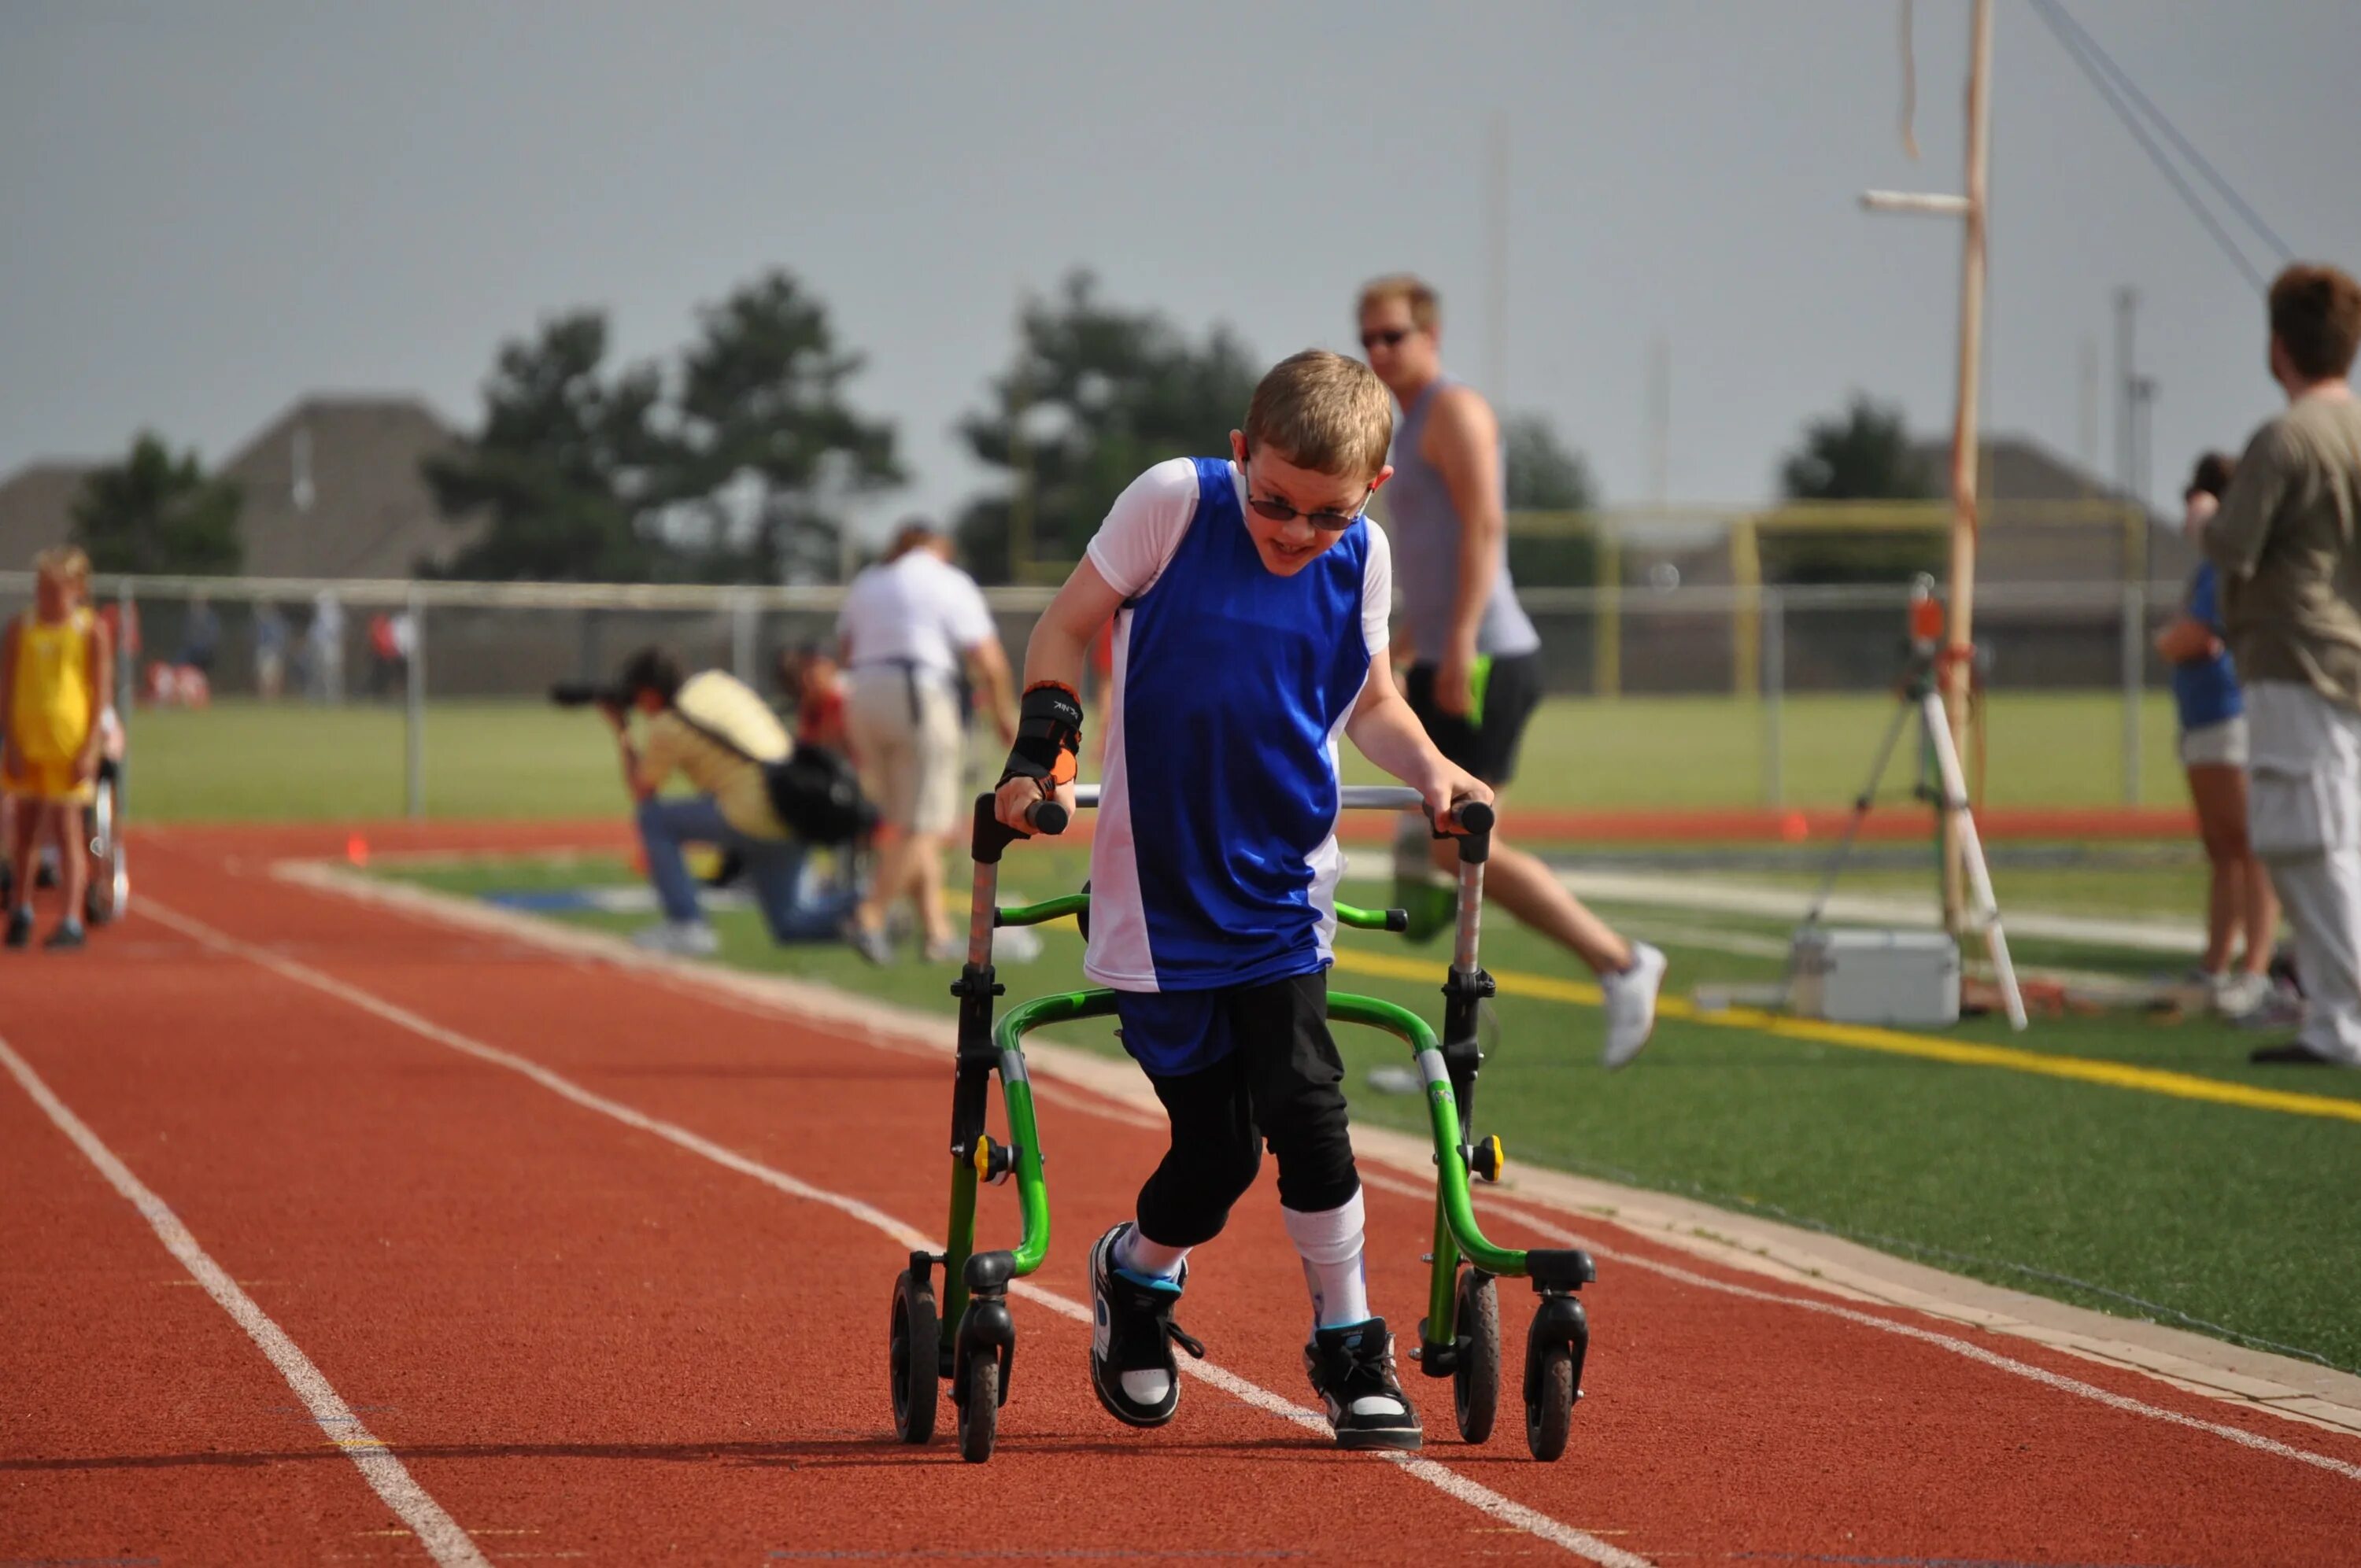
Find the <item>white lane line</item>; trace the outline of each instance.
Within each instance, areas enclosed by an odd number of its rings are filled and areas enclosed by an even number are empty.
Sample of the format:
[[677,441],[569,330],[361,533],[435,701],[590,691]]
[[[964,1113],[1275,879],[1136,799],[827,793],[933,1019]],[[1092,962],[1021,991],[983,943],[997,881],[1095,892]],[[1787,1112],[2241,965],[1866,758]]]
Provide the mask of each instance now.
[[[1716,1278],[1656,1259],[1585,1243],[1558,1223],[1523,1207],[1512,1208],[1496,1198],[1486,1205],[1513,1215],[1554,1243],[1587,1245],[1594,1255],[1656,1274],[1693,1287],[1818,1313],[1932,1345],[1999,1371],[2127,1413],[2219,1437],[2249,1449],[2321,1468],[2352,1480],[2361,1481],[2361,1464],[2293,1446],[2238,1427],[2206,1420],[2125,1396],[1998,1353],[1961,1338],[1831,1302],[1758,1288]],[[1379,1178],[1379,1184],[1426,1196],[1407,1185]]]
[[[1395,1464],[1404,1471],[1506,1525],[1521,1530],[1606,1568],[1652,1568],[1648,1559],[1628,1552],[1474,1482],[1432,1459],[1406,1453],[1381,1452],[1377,1455]],[[1183,1357],[1178,1361],[1181,1370],[1253,1407],[1326,1439],[1332,1432],[1324,1417],[1213,1364]],[[1089,1325],[1093,1315],[1083,1305],[1021,1280],[1012,1285],[1012,1290],[1082,1324]]]
[[370,1433],[309,1358],[203,1249],[170,1208],[133,1173],[51,1090],[16,1050],[0,1038],[0,1062],[44,1113],[79,1148],[115,1190],[144,1217],[165,1247],[249,1337],[284,1377],[328,1440],[346,1454],[370,1486],[444,1568],[491,1568],[470,1539],[379,1439]]
[[[456,1051],[518,1073],[571,1102],[660,1138],[796,1198],[830,1207],[886,1234],[902,1249],[940,1251],[942,1245],[885,1212],[856,1198],[817,1187],[727,1148],[691,1131],[595,1092],[537,1062],[439,1025],[427,1018],[307,965],[244,941],[148,898],[141,905],[145,915],[221,953],[240,958]],[[1648,1560],[1606,1542],[1509,1498],[1431,1460],[1387,1453],[1402,1472],[1512,1528],[1520,1529],[1604,1568],[1653,1568]],[[1325,1437],[1331,1431],[1323,1417],[1216,1365],[1183,1359],[1183,1369],[1252,1406]],[[1092,1313],[1083,1304],[1020,1280],[1011,1290],[1076,1321],[1088,1322]]]

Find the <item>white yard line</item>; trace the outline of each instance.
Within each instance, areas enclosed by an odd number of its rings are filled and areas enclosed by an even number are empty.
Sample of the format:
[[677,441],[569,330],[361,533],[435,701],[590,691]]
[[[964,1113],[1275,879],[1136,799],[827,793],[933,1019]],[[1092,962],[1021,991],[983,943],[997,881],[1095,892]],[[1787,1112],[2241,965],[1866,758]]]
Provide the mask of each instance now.
[[[1691,873],[1586,871],[1562,873],[1560,881],[1586,900],[1751,916],[1800,922],[1810,905],[1809,889],[1697,877]],[[2010,935],[2174,955],[2202,953],[2204,940],[2202,928],[2188,921],[2115,919],[2004,908],[2003,918]],[[1931,927],[1939,923],[1938,912],[1930,900],[1840,893],[1830,898],[1825,916],[1837,920]]]
[[0,1040],[0,1064],[109,1183],[146,1220],[162,1245],[251,1340],[286,1380],[327,1439],[345,1453],[372,1488],[443,1568],[490,1568],[488,1561],[467,1533],[415,1480],[389,1447],[371,1434],[310,1359],[202,1247],[173,1211],[137,1178],[5,1040]]
[[[886,1234],[900,1249],[940,1251],[942,1245],[879,1208],[849,1195],[822,1189],[737,1153],[693,1132],[599,1094],[537,1062],[442,1026],[406,1008],[313,967],[242,940],[159,904],[151,895],[140,912],[216,952],[236,957],[464,1055],[520,1074],[569,1102],[653,1135],[797,1199],[829,1207]],[[1521,1530],[1604,1568],[1651,1568],[1647,1561],[1507,1497],[1430,1460],[1386,1454],[1402,1472],[1514,1529]],[[1183,1362],[1184,1370],[1260,1409],[1324,1436],[1330,1432],[1325,1419],[1211,1363]],[[1091,1310],[1082,1303],[1021,1280],[1012,1290],[1077,1321],[1089,1322]],[[479,1556],[452,1561],[481,1563]]]

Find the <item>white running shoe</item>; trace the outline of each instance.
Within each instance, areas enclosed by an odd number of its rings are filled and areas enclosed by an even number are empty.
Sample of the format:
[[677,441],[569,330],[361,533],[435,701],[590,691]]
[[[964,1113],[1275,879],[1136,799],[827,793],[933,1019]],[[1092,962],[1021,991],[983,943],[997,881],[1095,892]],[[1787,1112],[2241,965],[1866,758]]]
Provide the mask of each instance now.
[[2261,1008],[2271,997],[2273,987],[2268,975],[2238,971],[2224,975],[2206,977],[2210,1004],[2215,1013],[2225,1019],[2237,1020]]
[[1662,951],[1647,943],[1631,943],[1632,961],[1624,970],[1601,976],[1607,1027],[1601,1059],[1603,1067],[1615,1069],[1628,1064],[1648,1042],[1654,1027],[1657,999],[1668,961]]
[[635,946],[646,950],[683,957],[710,957],[718,951],[719,938],[710,925],[701,921],[667,921],[634,931],[631,939]]
[[994,961],[1022,964],[1037,961],[1042,955],[1045,946],[1037,930],[1025,927],[1008,927],[996,931],[994,940]]

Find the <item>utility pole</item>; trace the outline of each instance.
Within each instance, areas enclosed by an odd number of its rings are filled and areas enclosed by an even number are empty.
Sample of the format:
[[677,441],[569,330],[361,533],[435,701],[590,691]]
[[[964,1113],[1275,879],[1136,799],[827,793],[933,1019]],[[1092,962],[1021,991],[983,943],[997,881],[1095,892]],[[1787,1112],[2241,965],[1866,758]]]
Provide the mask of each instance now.
[[1660,509],[1667,504],[1669,494],[1669,437],[1671,379],[1668,340],[1661,331],[1651,338],[1648,364],[1646,421],[1648,446],[1649,501]]
[[2117,390],[2116,449],[2116,475],[2119,490],[2127,502],[2135,499],[2136,432],[2136,373],[2135,367],[2135,335],[2138,297],[2136,289],[2119,286],[2114,294],[2115,325],[2115,372]]
[[1496,407],[1506,407],[1507,340],[1509,141],[1504,117],[1496,113],[1488,126],[1485,221],[1488,275],[1485,331],[1485,391]]
[[2093,339],[2086,335],[2081,345],[2080,397],[2078,414],[2078,458],[2086,472],[2095,472],[2099,458],[2098,441],[2099,374],[2097,345]]
[[1007,540],[1008,579],[1013,585],[1028,582],[1033,556],[1035,485],[1032,455],[1027,428],[1030,397],[1025,302],[1020,296],[1017,356],[1012,374],[1009,403],[1011,479],[1009,522]]
[[[1965,192],[1959,196],[1870,191],[1862,196],[1863,206],[1875,211],[1895,211],[1956,216],[1962,220],[1963,246],[1959,313],[1958,369],[1951,473],[1951,521],[1946,636],[1938,674],[1955,750],[1964,757],[1972,653],[1972,616],[1977,534],[1978,411],[1985,266],[1992,20],[1992,0],[1974,0],[1971,19],[1971,63],[1968,85]],[[1946,926],[1956,937],[1964,926],[1965,876],[1955,812],[1942,814],[1942,891]]]

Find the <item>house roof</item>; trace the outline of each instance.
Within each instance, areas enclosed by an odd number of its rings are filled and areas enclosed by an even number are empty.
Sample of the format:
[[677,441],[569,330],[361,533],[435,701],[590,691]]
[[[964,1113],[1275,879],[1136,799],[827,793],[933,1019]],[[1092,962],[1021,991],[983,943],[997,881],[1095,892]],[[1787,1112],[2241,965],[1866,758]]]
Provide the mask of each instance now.
[[0,481],[0,570],[27,570],[38,551],[65,541],[71,532],[71,503],[95,463],[68,460],[33,462]]
[[[2128,543],[2121,521],[2102,518],[2062,527],[2055,517],[2038,517],[2027,504],[2092,502],[2121,508],[2125,499],[2121,489],[2030,437],[1997,434],[1981,443],[1977,494],[1982,519],[1976,572],[1980,581],[2056,583],[2123,579]],[[2193,555],[2171,521],[2148,511],[2144,544],[2150,578],[2171,578],[2184,574],[2193,565]],[[1947,493],[1951,442],[1946,437],[1916,443],[1916,451]]]
[[241,531],[245,545],[244,572],[258,576],[327,577],[407,577],[422,559],[441,562],[471,540],[481,525],[446,525],[419,469],[423,459],[458,439],[429,407],[413,397],[313,396],[297,402],[247,442],[221,466],[220,472],[242,487]]
[[[316,395],[301,400],[242,444],[216,470],[241,486],[242,573],[269,576],[405,578],[422,561],[445,562],[480,532],[481,523],[445,524],[420,470],[422,459],[459,439],[423,401],[406,396]],[[0,481],[0,569],[22,569],[38,550],[71,537],[72,502],[95,461],[43,461],[28,465]]]

